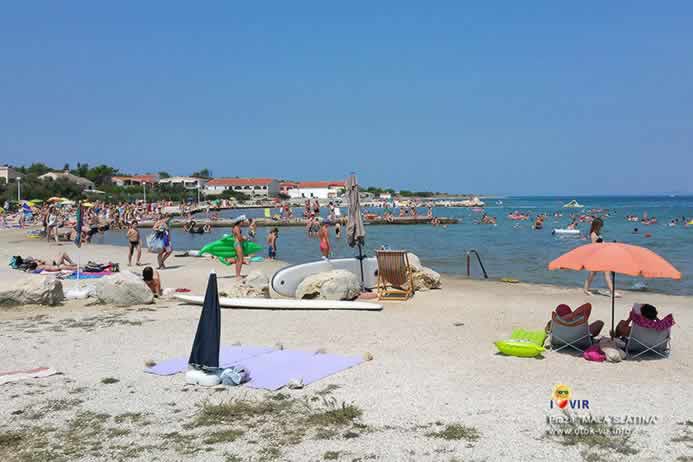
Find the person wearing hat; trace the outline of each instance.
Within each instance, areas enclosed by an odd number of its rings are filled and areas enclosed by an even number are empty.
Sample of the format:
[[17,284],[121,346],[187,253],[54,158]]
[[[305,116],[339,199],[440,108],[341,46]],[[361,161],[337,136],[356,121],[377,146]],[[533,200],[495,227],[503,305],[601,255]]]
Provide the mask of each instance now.
[[245,239],[242,234],[241,225],[246,219],[244,215],[242,215],[235,220],[232,229],[232,234],[234,238],[235,242],[234,246],[235,246],[236,255],[235,262],[235,268],[236,278],[241,279],[241,272],[244,260],[244,256],[243,249],[242,245]]

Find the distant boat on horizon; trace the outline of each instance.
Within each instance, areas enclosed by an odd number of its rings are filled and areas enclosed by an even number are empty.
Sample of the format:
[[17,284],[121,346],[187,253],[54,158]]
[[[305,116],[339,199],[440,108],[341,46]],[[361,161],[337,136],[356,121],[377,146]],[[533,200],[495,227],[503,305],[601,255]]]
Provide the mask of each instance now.
[[584,205],[580,204],[575,200],[571,200],[571,201],[563,205],[564,208],[584,208]]

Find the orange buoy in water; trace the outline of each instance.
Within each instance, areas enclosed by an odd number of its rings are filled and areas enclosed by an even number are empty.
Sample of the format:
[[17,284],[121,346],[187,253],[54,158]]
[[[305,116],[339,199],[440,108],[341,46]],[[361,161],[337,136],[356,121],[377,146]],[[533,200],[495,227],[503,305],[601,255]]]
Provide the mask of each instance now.
[[644,236],[645,237],[650,238],[648,237],[652,237],[652,234],[650,233],[645,233]]

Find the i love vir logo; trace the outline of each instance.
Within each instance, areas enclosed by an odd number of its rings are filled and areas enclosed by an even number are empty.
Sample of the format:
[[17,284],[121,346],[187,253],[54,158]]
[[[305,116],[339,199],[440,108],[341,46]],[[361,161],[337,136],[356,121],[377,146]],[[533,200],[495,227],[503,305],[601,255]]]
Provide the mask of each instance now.
[[571,393],[570,387],[564,384],[559,384],[554,387],[552,394],[552,398],[553,402],[551,408],[554,402],[559,409],[565,409],[568,405],[570,401]]

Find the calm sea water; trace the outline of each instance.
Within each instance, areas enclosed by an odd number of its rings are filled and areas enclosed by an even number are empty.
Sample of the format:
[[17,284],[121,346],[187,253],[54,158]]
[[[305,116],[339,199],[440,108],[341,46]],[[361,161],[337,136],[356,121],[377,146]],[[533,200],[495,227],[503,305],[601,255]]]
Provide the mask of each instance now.
[[[435,208],[434,215],[460,218],[462,223],[444,228],[427,225],[388,226],[367,226],[366,251],[369,255],[382,246],[407,249],[417,254],[424,264],[442,273],[466,275],[466,251],[474,249],[479,252],[490,278],[512,277],[522,281],[573,286],[582,285],[586,274],[570,271],[547,271],[548,262],[573,248],[587,242],[579,238],[552,236],[551,229],[566,227],[576,209],[563,209],[562,205],[574,198],[546,197],[510,197],[502,199],[504,205],[495,205],[495,200],[487,201],[486,213],[498,218],[497,226],[473,224],[481,214],[468,209],[448,208]],[[667,259],[683,273],[682,281],[648,280],[617,275],[617,287],[630,289],[645,285],[647,290],[693,296],[693,226],[667,226],[673,218],[693,218],[693,197],[578,197],[578,201],[588,210],[592,208],[609,209],[611,216],[606,219],[602,235],[606,241],[616,241],[645,246]],[[320,254],[317,240],[306,236],[304,228],[279,228],[278,258],[293,263],[317,260]],[[174,247],[179,250],[198,249],[208,242],[218,239],[229,230],[218,228],[208,235],[192,235],[177,229],[173,233]],[[562,218],[547,218],[544,230],[532,230],[532,221],[515,222],[508,219],[507,214],[514,210],[518,210],[532,214],[562,212]],[[332,234],[331,240],[337,257],[353,256],[356,251],[347,246],[344,239],[336,240]],[[125,233],[111,232],[95,238],[97,242],[126,245]],[[625,215],[642,216],[644,212],[659,219],[656,225],[645,225],[626,221]],[[262,216],[262,210],[230,211],[221,214],[227,218],[243,213],[250,217]],[[257,242],[264,244],[269,228],[258,228]],[[605,287],[603,277],[597,276],[593,288]],[[480,271],[477,264],[472,264],[472,275],[480,278]],[[580,224],[580,230],[586,235],[589,230],[589,224]],[[635,226],[640,230],[638,234],[633,233]]]

